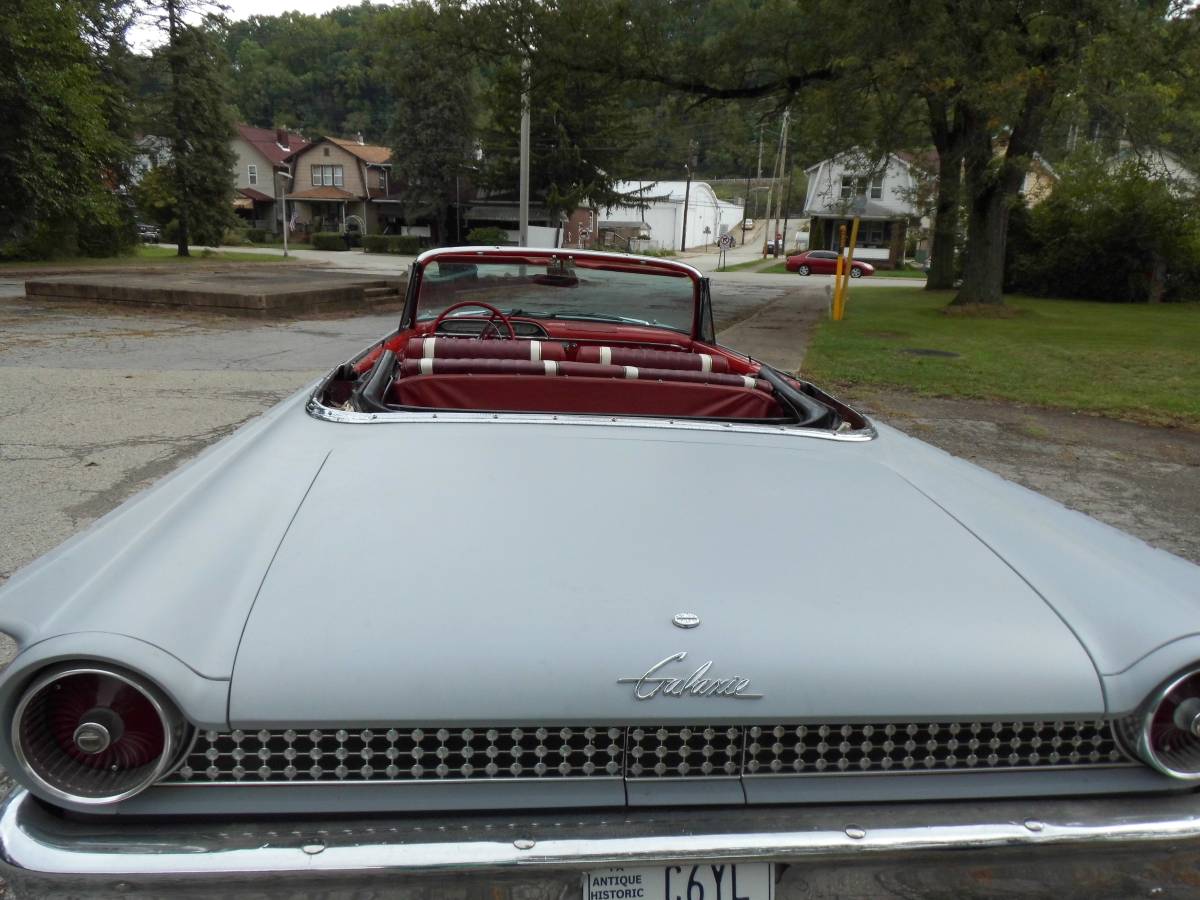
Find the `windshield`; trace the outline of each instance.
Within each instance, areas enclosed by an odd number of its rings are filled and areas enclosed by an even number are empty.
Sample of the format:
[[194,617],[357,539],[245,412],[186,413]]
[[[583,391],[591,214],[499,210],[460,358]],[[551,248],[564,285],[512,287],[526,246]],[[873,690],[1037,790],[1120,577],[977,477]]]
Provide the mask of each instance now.
[[[650,269],[635,271],[596,268],[597,262],[557,258],[527,262],[473,260],[469,262],[432,259],[424,268],[416,300],[417,321],[431,320],[456,303],[471,301],[488,303],[508,315],[535,318],[604,321],[657,326],[691,334],[695,306],[694,281],[684,272]],[[461,315],[479,317],[480,310],[464,306]]]

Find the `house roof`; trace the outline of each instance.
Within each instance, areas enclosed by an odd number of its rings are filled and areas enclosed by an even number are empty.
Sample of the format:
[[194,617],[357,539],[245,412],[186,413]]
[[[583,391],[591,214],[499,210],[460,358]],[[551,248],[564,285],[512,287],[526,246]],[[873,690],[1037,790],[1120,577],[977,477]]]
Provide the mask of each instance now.
[[238,191],[241,195],[255,202],[273,202],[274,198],[262,192],[252,188],[239,188]]
[[324,186],[296,192],[287,195],[287,199],[298,200],[356,200],[361,199],[356,195],[339,188],[328,186]]
[[[639,201],[650,202],[657,200],[682,203],[688,193],[687,181],[667,181],[647,179],[639,181],[637,180],[616,182],[613,189],[622,194],[633,194],[636,198],[620,205],[636,206]],[[691,181],[690,197],[695,201],[699,191],[704,190],[715,197],[710,185],[701,181]]]
[[392,152],[389,148],[376,145],[365,144],[358,141],[331,137],[326,137],[325,139],[349,152],[368,164],[386,164],[391,160]]
[[287,157],[307,147],[311,143],[296,133],[284,130],[288,146],[282,146],[278,141],[279,132],[272,128],[261,128],[242,123],[236,126],[239,136],[262,154],[274,165],[281,165]]

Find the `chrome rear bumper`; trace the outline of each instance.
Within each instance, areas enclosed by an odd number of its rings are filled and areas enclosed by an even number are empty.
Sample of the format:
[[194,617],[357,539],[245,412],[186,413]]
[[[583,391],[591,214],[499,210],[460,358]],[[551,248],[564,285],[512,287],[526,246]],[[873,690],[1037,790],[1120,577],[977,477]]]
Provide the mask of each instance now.
[[453,885],[457,896],[505,897],[508,886],[521,885],[521,896],[570,896],[580,885],[580,872],[590,867],[694,860],[767,861],[783,864],[777,897],[837,895],[910,896],[923,885],[943,896],[994,896],[1015,889],[1066,896],[1126,896],[1200,883],[1200,796],[1195,794],[1050,801],[1044,799],[971,803],[616,811],[610,814],[417,817],[368,820],[132,823],[115,820],[68,821],[21,789],[8,798],[0,814],[0,865],[16,896],[280,896],[319,893],[321,897],[432,896]]

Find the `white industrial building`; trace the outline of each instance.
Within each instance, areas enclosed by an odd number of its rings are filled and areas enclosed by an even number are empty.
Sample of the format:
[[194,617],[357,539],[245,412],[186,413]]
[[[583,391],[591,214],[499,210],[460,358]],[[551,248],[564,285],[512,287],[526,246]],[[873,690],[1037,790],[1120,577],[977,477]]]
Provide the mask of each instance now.
[[[744,206],[719,200],[710,185],[704,182],[692,181],[689,193],[685,181],[620,181],[615,187],[619,192],[639,198],[636,203],[598,210],[598,246],[631,249],[650,248],[680,250],[683,239],[693,249],[710,245],[741,222]],[[685,194],[688,193],[686,239],[683,233]]]

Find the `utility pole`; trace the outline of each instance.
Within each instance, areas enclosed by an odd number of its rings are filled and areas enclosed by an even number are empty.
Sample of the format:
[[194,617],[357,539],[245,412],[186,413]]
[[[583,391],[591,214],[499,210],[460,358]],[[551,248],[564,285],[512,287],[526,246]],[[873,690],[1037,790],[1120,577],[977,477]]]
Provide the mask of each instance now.
[[757,176],[757,180],[762,180],[762,162],[763,140],[763,126],[760,122],[758,148]]
[[529,180],[530,158],[530,125],[529,58],[527,54],[523,57],[521,69],[522,84],[520,138],[519,195],[519,244],[523,247],[529,246]]
[[[778,176],[781,181],[787,170],[787,151],[790,110],[785,108],[781,128]],[[782,212],[784,188],[780,185],[776,200],[776,207],[773,227],[778,228]],[[783,238],[782,232],[776,231],[775,256],[778,256]]]
[[746,217],[749,211],[749,203],[751,188],[751,177],[748,173],[746,181],[746,194],[743,207],[742,232],[742,244],[745,245],[746,239]]
[[772,172],[772,176],[768,189],[762,256],[765,258],[769,251],[770,242],[774,236],[772,220],[772,205],[775,200],[776,187],[777,181],[782,180],[784,153],[784,137],[787,127],[788,110],[785,110],[781,126],[781,135]]
[[680,244],[680,252],[686,251],[686,233],[688,217],[690,194],[690,184],[692,179],[693,167],[695,163],[694,155],[694,141],[689,141],[689,157],[685,167],[686,172],[685,195]]
[[786,256],[786,239],[788,228],[788,217],[790,210],[790,198],[792,186],[794,179],[795,162],[793,161],[791,169],[788,175],[788,181],[786,189],[786,198],[784,201],[783,220],[782,233],[783,237],[784,253]]

